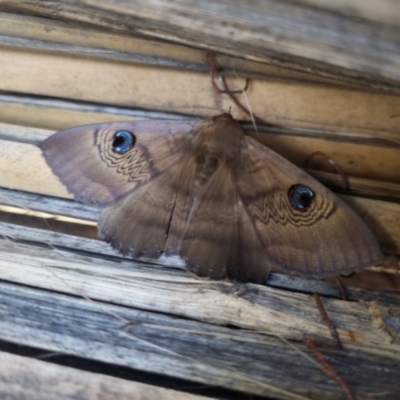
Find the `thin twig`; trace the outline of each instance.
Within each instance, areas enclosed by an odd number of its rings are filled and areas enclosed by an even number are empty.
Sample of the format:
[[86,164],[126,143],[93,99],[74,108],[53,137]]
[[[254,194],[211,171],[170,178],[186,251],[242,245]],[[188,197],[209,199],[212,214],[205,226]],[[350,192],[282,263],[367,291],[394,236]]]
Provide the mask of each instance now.
[[342,283],[338,277],[335,277],[334,280],[339,290],[341,297],[342,300],[346,300],[347,298],[345,289]]
[[338,384],[346,396],[348,400],[357,400],[355,395],[345,380],[341,377],[333,366],[324,356],[318,349],[315,345],[313,341],[309,339],[304,339],[305,343],[309,349],[314,355],[315,357],[325,369]]
[[[244,89],[238,90],[231,90],[228,85],[224,77],[221,72],[221,68],[217,64],[215,56],[213,53],[208,53],[209,61],[211,65],[210,75],[211,73],[211,81],[214,89],[220,93],[227,94],[238,108],[244,112],[251,117],[256,122],[268,126],[274,126],[273,124],[269,123],[248,110],[249,109],[239,101],[235,95],[247,90],[249,82],[248,78],[246,78],[246,83]],[[215,76],[217,72],[224,88],[222,89],[218,87],[215,82]]]
[[338,334],[336,328],[330,319],[327,313],[320,297],[318,293],[314,291],[313,295],[315,302],[324,322],[328,327],[331,333],[332,337],[335,341],[336,343],[336,347],[340,350],[344,349],[343,348]]
[[341,177],[344,190],[347,191],[349,190],[349,184],[348,179],[345,173],[344,172],[337,164],[334,160],[324,153],[320,151],[317,151],[312,153],[306,158],[305,165],[304,165],[306,169],[308,165],[312,158],[319,156],[324,158],[327,159],[330,164],[334,167],[337,172]]

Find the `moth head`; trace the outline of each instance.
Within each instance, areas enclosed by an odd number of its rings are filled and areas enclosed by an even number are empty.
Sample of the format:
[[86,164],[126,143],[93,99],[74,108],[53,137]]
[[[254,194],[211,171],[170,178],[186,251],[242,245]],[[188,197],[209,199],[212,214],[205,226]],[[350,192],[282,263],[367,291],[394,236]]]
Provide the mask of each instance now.
[[288,194],[291,205],[296,209],[300,211],[307,211],[311,206],[315,198],[315,192],[310,188],[304,185],[299,184],[297,185],[293,185],[289,190]]
[[120,130],[115,133],[113,140],[112,147],[113,151],[119,154],[123,154],[127,152],[133,148],[136,142],[136,138],[135,136],[132,132],[125,130]]
[[198,141],[193,142],[197,147],[196,151],[199,153],[206,153],[225,162],[229,163],[235,159],[240,153],[241,145],[242,140],[245,134],[238,122],[234,120],[230,114],[226,113],[215,117],[211,117],[204,121],[198,128],[202,135],[198,135]]

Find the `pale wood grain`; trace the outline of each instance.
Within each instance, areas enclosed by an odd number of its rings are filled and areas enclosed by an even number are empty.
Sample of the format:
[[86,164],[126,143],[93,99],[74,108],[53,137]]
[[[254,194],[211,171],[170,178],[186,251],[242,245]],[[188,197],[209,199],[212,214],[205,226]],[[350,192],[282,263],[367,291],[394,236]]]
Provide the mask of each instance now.
[[36,146],[28,144],[8,141],[0,141],[0,155],[1,185],[5,187],[33,192],[37,191],[43,194],[53,195],[59,192],[63,197],[72,198],[72,197],[61,183],[58,178],[54,176],[47,166],[42,157],[40,149]]
[[[9,284],[1,284],[0,308],[2,316],[1,339],[49,351],[85,357],[90,359],[234,389],[254,394],[271,395],[275,398],[290,399],[296,398],[292,392],[312,398],[341,399],[341,394],[335,384],[313,363],[279,340],[276,334],[295,342],[311,336],[317,342],[329,340],[330,336],[327,328],[322,322],[311,296],[257,285],[236,285],[226,282],[212,282],[197,279],[182,271],[125,260],[116,256],[112,258],[92,254],[88,239],[80,242],[79,253],[72,250],[79,242],[64,235],[1,224],[1,231],[17,240],[0,239],[0,275]],[[345,345],[345,351],[327,350],[331,361],[339,371],[361,396],[376,392],[385,387],[384,399],[391,398],[397,387],[397,367],[400,356],[400,347],[394,331],[388,332],[385,325],[396,326],[396,313],[399,305],[388,303],[379,303],[353,302],[324,298],[324,304]],[[38,246],[44,237],[49,245],[64,248],[59,250]],[[304,344],[293,342],[297,348],[306,353]],[[30,239],[30,244],[21,244],[24,236]],[[20,285],[29,285],[33,290]]]
[[[281,379],[288,364],[288,358],[296,352],[279,344],[278,340],[250,332],[245,339],[240,334],[229,329],[181,319],[108,304],[101,304],[91,301],[60,295],[54,297],[43,291],[29,289],[23,290],[13,285],[0,285],[0,290],[3,295],[0,300],[11,299],[0,303],[0,307],[4,310],[5,328],[1,335],[3,339],[32,346],[42,350],[45,357],[47,352],[76,356],[85,355],[86,359],[154,373],[162,373],[170,377],[182,377],[193,382],[217,385],[255,394],[269,395],[279,399],[304,400],[304,386],[297,377],[294,391],[284,389],[289,386],[287,381],[277,385],[273,383],[276,378]],[[329,391],[333,385],[326,379],[314,393],[315,397]],[[271,370],[265,360],[267,354],[274,365],[275,358],[282,365],[275,370]],[[320,377],[319,370],[311,361],[307,372]],[[33,303],[41,304],[31,316],[26,308]],[[243,353],[253,354],[252,366],[243,357]],[[338,399],[337,390],[333,389],[327,398]]]
[[[247,114],[239,111],[228,96],[216,93],[211,84],[209,73],[163,68],[162,72],[155,66],[126,63],[103,59],[73,57],[4,47],[0,54],[0,73],[3,78],[0,82],[0,90],[56,97],[84,101],[101,102],[111,104],[205,116],[227,111],[231,106],[234,117],[250,120]],[[273,124],[313,128],[321,127],[329,131],[345,126],[349,129],[359,128],[368,131],[377,130],[397,132],[398,126],[397,120],[389,117],[397,114],[400,107],[399,97],[387,94],[375,93],[326,86],[262,79],[253,79],[246,93],[253,112]],[[231,78],[231,88],[243,88],[244,80]]]
[[[172,67],[197,71],[208,72],[210,68],[207,51],[165,42],[161,43],[111,32],[91,26],[81,27],[59,21],[55,22],[50,20],[26,15],[22,16],[18,15],[0,13],[0,46],[51,52],[58,54],[65,54],[143,64],[149,64],[164,67]],[[364,86],[362,82],[357,81],[332,79],[252,61],[218,54],[218,63],[228,75],[235,71],[240,75],[272,79],[280,79],[328,84],[338,86]]]
[[152,400],[156,399],[177,400],[199,400],[209,398],[167,389],[159,388],[141,383],[133,382],[104,375],[92,373],[28,358],[3,352],[0,352],[0,395],[1,399],[18,400],[25,398],[32,400],[70,399],[93,400]]
[[[191,118],[190,116],[160,111],[142,110],[127,107],[75,101],[50,98],[43,98],[30,95],[22,95],[6,93],[0,93],[0,116],[2,123],[13,125],[21,125],[27,128],[22,132],[18,132],[18,128],[14,128],[11,126],[2,126],[1,138],[12,140],[16,140],[29,143],[39,143],[51,133],[55,131],[75,126],[91,123],[99,123],[107,121],[135,120],[140,119],[162,119],[179,120]],[[396,140],[396,136],[385,138],[388,140]],[[31,127],[41,128],[38,130],[34,129],[30,130]],[[30,131],[29,135],[25,135],[28,130]],[[52,132],[46,132],[47,129]]]
[[[400,200],[400,185],[396,183],[381,181],[375,181],[370,179],[366,179],[354,177],[347,177],[349,187],[348,188],[349,193],[354,195],[373,196],[381,198],[389,198],[392,200]],[[338,174],[325,172],[312,169],[307,169],[308,173],[326,185],[332,187],[339,189],[344,189],[344,183],[342,177]]]
[[[293,293],[251,284],[237,285],[226,282],[215,282],[199,279],[185,271],[155,264],[138,263],[121,257],[107,245],[98,240],[77,238],[73,236],[14,226],[10,224],[1,223],[2,233],[18,243],[11,243],[3,240],[0,244],[2,252],[1,276],[6,280],[76,295],[85,295],[91,298],[139,308],[188,317],[220,325],[227,325],[273,334],[279,334],[291,339],[300,340],[307,336],[315,336],[329,341],[329,331],[322,321],[311,297],[300,293]],[[326,303],[326,307],[338,329],[344,343],[349,346],[365,346],[364,352],[380,352],[388,357],[400,358],[400,348],[391,345],[392,338],[381,330],[372,328],[368,308],[365,304],[329,299]],[[33,243],[46,243],[47,249],[26,246],[17,242],[27,242]],[[102,257],[101,254],[113,256],[114,261]],[[357,332],[356,339],[352,335],[353,330]],[[79,255],[83,251],[87,252],[85,256]],[[251,291],[246,295],[246,288]]]
[[17,208],[24,210],[28,213],[36,211],[47,214],[52,217],[56,215],[60,215],[82,220],[97,221],[99,216],[100,210],[92,206],[89,206],[75,201],[56,197],[43,196],[38,193],[23,192],[14,190],[7,189],[0,187],[0,205]]
[[400,205],[395,202],[378,201],[370,199],[364,199],[353,196],[345,196],[344,198],[347,203],[355,209],[371,228],[380,238],[383,250],[388,254],[395,254],[400,255]]
[[[310,7],[296,2],[268,0],[246,3],[239,1],[213,1],[191,2],[156,0],[144,2],[138,1],[92,0],[80,1],[70,0],[63,3],[48,1],[44,4],[36,0],[14,2],[10,1],[5,2],[15,9],[38,13],[47,16],[51,15],[61,19],[89,23],[109,28],[121,32],[132,32],[146,36],[191,45],[195,47],[201,46],[221,52],[303,71],[311,70],[322,75],[351,77],[370,82],[372,86],[395,90],[399,80],[399,31],[397,27],[385,23],[387,19],[374,12],[374,21],[365,20],[343,8],[336,7],[335,12],[331,12],[331,6],[324,8],[323,3],[316,7]],[[395,10],[396,4],[389,7]],[[368,15],[372,15],[371,6]],[[372,8],[377,7],[376,1]]]
[[397,0],[337,0],[333,2],[329,0],[298,0],[295,2],[302,4],[315,6],[327,10],[331,10],[343,15],[367,19],[369,20],[391,25],[400,26],[400,9]]

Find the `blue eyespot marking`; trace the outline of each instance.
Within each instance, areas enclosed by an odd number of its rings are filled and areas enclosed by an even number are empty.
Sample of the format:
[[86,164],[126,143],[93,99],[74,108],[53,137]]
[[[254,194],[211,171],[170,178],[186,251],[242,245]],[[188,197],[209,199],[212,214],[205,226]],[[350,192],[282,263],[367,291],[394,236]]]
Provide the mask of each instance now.
[[136,138],[133,133],[132,133],[128,131],[122,131],[117,131],[115,134],[113,142],[112,147],[115,152],[119,154],[123,154],[130,150],[135,144],[136,140]]
[[311,205],[315,197],[315,193],[308,187],[301,185],[294,185],[289,190],[289,198],[292,205],[297,209],[301,211],[307,210]]

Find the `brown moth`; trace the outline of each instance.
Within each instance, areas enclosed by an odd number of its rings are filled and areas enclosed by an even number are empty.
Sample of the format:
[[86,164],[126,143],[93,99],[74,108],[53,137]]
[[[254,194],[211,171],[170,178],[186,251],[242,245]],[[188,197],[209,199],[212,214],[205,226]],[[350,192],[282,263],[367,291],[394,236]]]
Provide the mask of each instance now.
[[123,253],[136,257],[177,259],[189,270],[199,275],[217,279],[227,278],[242,281],[265,282],[272,265],[293,274],[315,277],[323,277],[349,273],[381,261],[382,255],[376,239],[360,217],[341,200],[321,184],[291,163],[244,133],[239,124],[227,113],[198,123],[182,121],[147,121],[106,123],[77,127],[59,132],[45,140],[40,146],[47,162],[54,172],[79,201],[100,206],[102,210],[98,225],[99,235]]

